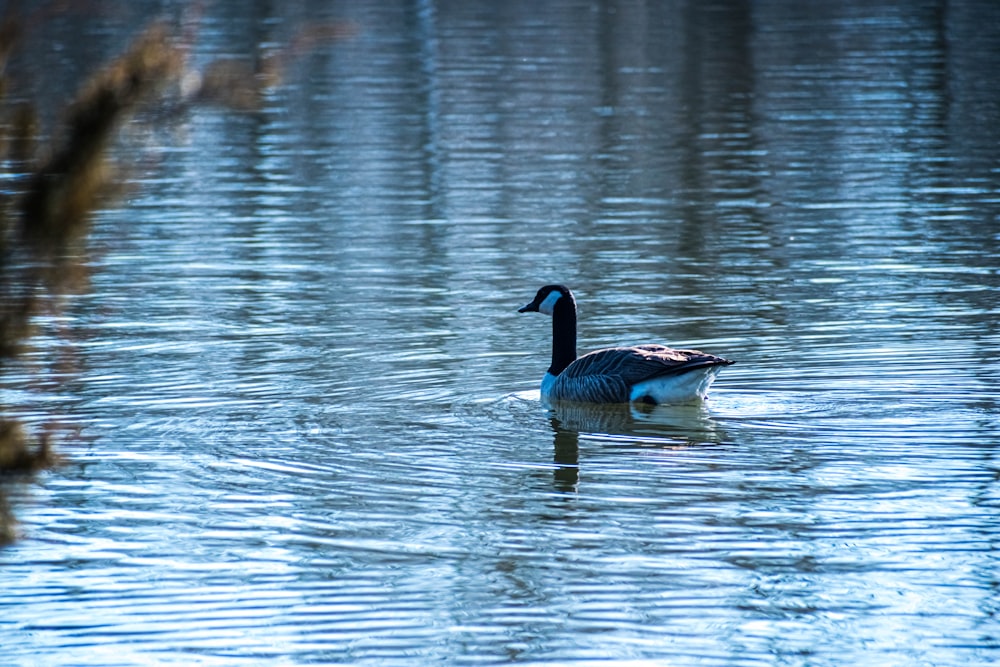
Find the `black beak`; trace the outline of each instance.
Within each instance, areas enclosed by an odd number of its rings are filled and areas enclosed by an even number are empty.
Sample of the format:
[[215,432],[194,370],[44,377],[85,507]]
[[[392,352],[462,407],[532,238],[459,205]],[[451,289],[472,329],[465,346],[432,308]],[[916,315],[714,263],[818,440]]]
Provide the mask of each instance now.
[[519,309],[518,309],[517,313],[534,312],[538,312],[538,303],[535,301],[531,301],[533,302],[527,304]]

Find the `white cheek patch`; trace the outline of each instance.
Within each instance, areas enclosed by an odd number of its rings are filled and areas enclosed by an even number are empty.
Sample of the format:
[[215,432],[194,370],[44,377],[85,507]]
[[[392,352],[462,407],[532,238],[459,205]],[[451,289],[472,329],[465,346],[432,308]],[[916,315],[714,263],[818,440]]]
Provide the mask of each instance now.
[[555,304],[562,295],[559,291],[553,291],[539,304],[538,311],[541,313],[551,316],[553,313]]

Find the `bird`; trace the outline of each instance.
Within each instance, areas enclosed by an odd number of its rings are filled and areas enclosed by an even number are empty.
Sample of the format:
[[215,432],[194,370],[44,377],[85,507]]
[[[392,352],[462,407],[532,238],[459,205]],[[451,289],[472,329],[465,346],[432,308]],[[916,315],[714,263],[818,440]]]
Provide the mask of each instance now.
[[575,296],[566,285],[551,284],[541,287],[532,301],[518,309],[518,313],[537,312],[552,316],[552,361],[541,383],[542,399],[594,403],[640,403],[656,405],[698,403],[706,398],[709,386],[722,368],[736,362],[722,357],[691,349],[674,349],[658,343],[600,349],[577,358],[576,341],[577,310]]

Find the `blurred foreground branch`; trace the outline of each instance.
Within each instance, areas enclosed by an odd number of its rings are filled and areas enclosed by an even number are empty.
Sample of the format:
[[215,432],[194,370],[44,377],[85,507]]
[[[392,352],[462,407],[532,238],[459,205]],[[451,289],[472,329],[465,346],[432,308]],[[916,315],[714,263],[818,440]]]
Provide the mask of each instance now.
[[[107,162],[107,148],[118,126],[143,102],[151,99],[180,73],[183,60],[180,50],[171,42],[164,26],[156,25],[141,35],[123,55],[99,71],[84,85],[67,110],[65,137],[47,160],[32,166],[32,150],[37,130],[34,112],[22,102],[8,115],[8,135],[2,143],[3,157],[26,172],[19,176],[24,190],[11,196],[0,211],[0,366],[5,369],[7,360],[17,355],[30,335],[33,317],[39,312],[47,294],[59,290],[67,246],[84,232],[91,213],[98,207],[112,182]],[[0,420],[0,473],[32,471],[50,464],[53,459],[46,440],[32,447],[19,424]],[[14,19],[8,18],[0,32],[0,58],[6,59],[17,39]]]
[[[118,134],[117,130],[144,108],[160,112],[158,118],[174,118],[197,105],[212,104],[239,111],[256,111],[265,90],[278,84],[291,61],[323,43],[352,36],[357,30],[350,24],[316,25],[302,31],[287,47],[264,54],[250,54],[246,60],[223,59],[208,64],[201,73],[188,68],[188,58],[194,37],[192,29],[179,36],[164,23],[155,23],[136,38],[124,53],[97,71],[83,85],[64,113],[65,126],[54,145],[46,151],[47,158],[39,159],[37,112],[27,101],[9,102],[7,64],[27,28],[12,14],[0,20],[0,165],[7,164],[4,187],[0,192],[0,373],[19,354],[32,334],[33,319],[49,305],[76,273],[72,250],[86,235],[91,217],[123,183],[125,176],[118,168],[109,149]],[[0,481],[14,473],[29,473],[52,464],[54,459],[46,434],[32,442],[18,422],[0,417]],[[12,539],[10,513],[0,487],[0,544]]]
[[183,61],[182,53],[171,41],[164,26],[158,25],[141,35],[126,53],[89,80],[70,106],[67,117],[67,136],[52,158],[33,175],[24,197],[21,218],[22,234],[38,253],[58,253],[76,235],[80,233],[90,213],[96,208],[110,182],[106,162],[106,149],[115,129],[144,101],[148,100],[179,75]]

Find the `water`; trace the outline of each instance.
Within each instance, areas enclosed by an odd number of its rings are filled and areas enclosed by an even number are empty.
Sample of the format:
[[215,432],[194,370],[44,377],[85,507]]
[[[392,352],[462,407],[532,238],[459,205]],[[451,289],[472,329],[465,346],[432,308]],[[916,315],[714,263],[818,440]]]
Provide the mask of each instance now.
[[[5,404],[32,429],[56,424],[65,463],[29,484],[7,485],[23,537],[0,553],[0,639],[4,664],[444,664],[976,665],[1000,658],[1000,494],[999,171],[998,18],[992,3],[663,3],[323,3],[240,9],[207,4],[199,25],[195,64],[289,41],[302,21],[354,21],[357,35],[304,53],[257,114],[201,107],[147,141],[125,205],[97,216],[87,253],[88,285],[44,320],[25,362],[4,377]],[[572,285],[580,303],[581,349],[658,340],[733,357],[703,408],[542,408],[536,389],[549,357],[548,321],[515,311],[550,280]],[[149,14],[137,10],[82,16],[53,15],[27,48],[47,69],[86,68],[117,50]],[[52,91],[27,78],[23,85],[42,98]]]

